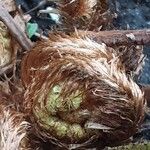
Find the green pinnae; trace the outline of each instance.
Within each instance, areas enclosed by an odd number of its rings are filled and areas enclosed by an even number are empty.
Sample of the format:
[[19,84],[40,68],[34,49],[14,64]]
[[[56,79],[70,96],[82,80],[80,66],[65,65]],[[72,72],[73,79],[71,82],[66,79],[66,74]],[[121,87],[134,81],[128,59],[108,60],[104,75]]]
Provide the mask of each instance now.
[[[50,116],[43,110],[39,108],[38,108],[36,105],[34,110],[33,108],[33,112],[34,114],[37,118],[37,121],[38,119],[41,123],[40,123],[44,128],[48,130],[51,126],[54,126],[55,122],[57,119],[56,117]],[[44,124],[41,124],[42,122]]]
[[47,97],[47,99],[46,106],[47,110],[53,114],[55,114],[58,110],[61,111],[65,112],[70,110],[74,110],[79,108],[82,101],[82,97],[78,89],[75,93],[72,93],[69,97],[68,95],[66,103],[62,102],[64,101],[62,97],[60,95],[62,91],[62,89],[60,85],[55,85],[49,93]]
[[47,110],[53,114],[55,114],[56,113],[58,109],[62,107],[62,103],[60,97],[59,98],[61,91],[61,87],[57,85],[56,86],[55,85],[49,93],[47,97],[46,106]]
[[58,85],[57,85],[52,88],[54,89],[52,89],[54,94],[58,94],[59,95],[61,91],[61,87]]
[[48,116],[44,110],[34,109],[33,113],[34,113],[35,117],[36,116],[40,123],[40,126],[47,130],[54,132],[55,132],[58,137],[62,138],[67,136],[68,137],[76,139],[80,139],[85,137],[86,135],[84,128],[83,129],[80,125],[76,124],[70,124],[65,122],[60,119],[58,119],[58,118],[51,115]]
[[66,136],[69,126],[67,123],[63,122],[57,122],[55,126],[56,128],[56,132],[58,136],[62,137]]
[[71,124],[68,122],[63,121],[62,119],[57,117],[57,113],[62,111],[70,113],[69,112],[79,108],[82,102],[82,97],[79,90],[78,90],[74,93],[68,96],[66,100],[64,100],[63,99],[60,95],[62,91],[62,87],[59,85],[55,85],[52,89],[48,94],[45,106],[44,108],[44,104],[43,100],[44,98],[42,92],[41,94],[38,98],[36,105],[34,107],[33,112],[36,117],[38,122],[41,127],[47,130],[51,134],[55,134],[55,136],[59,138],[63,138],[67,137],[71,139],[78,140],[85,138],[87,135],[85,129],[83,128],[78,124]]
[[79,139],[85,137],[86,134],[84,129],[78,124],[73,124],[71,127],[71,131],[70,131],[73,135],[76,140],[76,138]]
[[2,47],[9,48],[10,46],[10,39],[8,38],[8,34],[4,32],[4,34],[3,32],[0,36],[1,44],[4,46]]
[[80,95],[77,95],[79,93],[77,90],[78,93],[76,93],[77,96],[72,99],[71,104],[72,102],[72,106],[74,109],[78,109],[79,108],[82,101],[82,99]]

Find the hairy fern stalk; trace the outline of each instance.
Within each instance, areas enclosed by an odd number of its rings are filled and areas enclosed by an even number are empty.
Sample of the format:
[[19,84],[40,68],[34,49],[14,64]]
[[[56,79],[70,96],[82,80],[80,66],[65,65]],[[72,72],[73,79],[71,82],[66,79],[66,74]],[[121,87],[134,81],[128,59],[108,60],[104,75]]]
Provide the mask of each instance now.
[[0,149],[3,150],[28,150],[29,148],[29,144],[27,138],[27,131],[29,127],[29,123],[25,121],[24,116],[23,114],[17,111],[16,112],[15,105],[11,98],[11,96],[1,91],[0,92]]
[[68,149],[76,147],[85,147],[91,145],[97,141],[98,144],[109,145],[118,144],[130,138],[138,129],[143,119],[144,113],[145,101],[143,95],[143,93],[138,86],[132,79],[130,75],[126,76],[125,68],[118,57],[114,49],[108,47],[104,44],[99,44],[87,38],[81,38],[76,36],[56,35],[58,36],[52,35],[48,41],[41,41],[29,52],[25,56],[22,62],[22,72],[21,74],[23,83],[26,90],[25,94],[24,111],[29,117],[35,128],[35,134],[45,140],[49,140],[54,142],[60,146]]
[[1,114],[0,125],[0,149],[3,150],[21,150],[25,149],[23,150],[27,149],[22,147],[25,147],[21,144],[23,144],[23,140],[26,140],[24,139],[26,136],[26,128],[27,128],[29,124],[27,122],[23,121],[22,121],[17,124],[16,123],[16,118],[17,120],[19,116],[16,113],[12,115],[10,111],[4,109],[3,112],[2,116]]
[[[101,28],[104,29],[108,28],[108,27],[112,21],[112,17],[113,18],[116,16],[111,12],[110,14],[110,10],[108,8],[108,4],[107,0],[66,0],[58,1],[54,0],[58,5],[57,10],[53,10],[55,14],[56,13],[60,15],[58,16],[61,16],[60,22],[58,22],[60,28],[57,28],[63,32],[74,31],[74,27],[78,29],[91,30],[100,30]],[[61,21],[61,25],[60,23]]]

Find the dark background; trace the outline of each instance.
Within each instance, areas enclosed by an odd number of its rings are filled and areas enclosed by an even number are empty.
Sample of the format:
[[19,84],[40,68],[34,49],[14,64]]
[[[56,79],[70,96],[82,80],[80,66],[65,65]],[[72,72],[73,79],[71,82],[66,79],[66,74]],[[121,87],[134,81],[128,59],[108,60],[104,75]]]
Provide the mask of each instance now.
[[[138,29],[149,28],[150,30],[150,0],[109,0],[110,8],[112,11],[116,12],[118,16],[114,21],[113,23],[116,28],[119,29]],[[150,45],[146,45],[148,46],[144,46],[144,53],[146,57],[145,62],[145,66],[144,64],[143,70],[140,76],[139,77],[138,82],[144,84],[150,84]]]

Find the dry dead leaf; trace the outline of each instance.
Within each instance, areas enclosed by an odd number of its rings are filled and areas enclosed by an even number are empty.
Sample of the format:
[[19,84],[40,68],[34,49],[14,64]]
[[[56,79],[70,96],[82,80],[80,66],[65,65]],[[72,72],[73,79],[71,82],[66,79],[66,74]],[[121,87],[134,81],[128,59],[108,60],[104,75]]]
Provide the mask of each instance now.
[[20,27],[23,32],[25,32],[25,22],[21,16],[17,13],[14,18],[14,20],[19,27]]
[[8,12],[15,11],[16,9],[15,1],[13,0],[0,0],[0,5],[2,5],[6,8]]

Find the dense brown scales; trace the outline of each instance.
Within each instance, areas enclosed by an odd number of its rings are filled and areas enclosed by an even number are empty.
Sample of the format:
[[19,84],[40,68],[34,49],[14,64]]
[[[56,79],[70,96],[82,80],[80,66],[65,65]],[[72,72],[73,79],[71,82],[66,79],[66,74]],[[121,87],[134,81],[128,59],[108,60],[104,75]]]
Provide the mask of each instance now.
[[[118,58],[116,52],[103,44],[99,44],[87,38],[72,37],[66,36],[53,36],[51,40],[39,42],[24,58],[22,62],[22,80],[26,89],[24,107],[32,122],[36,124],[36,130],[37,134],[42,136],[42,138],[49,139],[54,139],[61,145],[65,145],[69,148],[71,144],[79,143],[81,145],[96,134],[96,139],[101,141],[101,143],[108,145],[117,144],[127,139],[135,133],[140,125],[144,114],[144,108],[145,104],[143,94],[140,89],[132,79],[126,75],[124,67]],[[39,116],[38,120],[36,115],[41,111],[49,110],[49,117],[59,117],[60,122],[65,122],[66,121],[70,124],[81,124],[82,130],[87,134],[81,138],[72,134],[73,138],[69,138],[67,132],[64,136],[59,136],[56,124],[52,127],[54,131],[46,130],[44,123]],[[61,85],[62,90],[59,97],[61,98],[62,102],[56,110],[56,114],[52,112],[52,110],[47,107],[47,97],[50,92],[56,85]],[[79,95],[82,99],[82,101],[77,109],[74,109],[72,104],[68,110],[68,101],[73,101],[68,97],[77,91],[79,91]],[[95,131],[91,129],[95,127]],[[89,141],[88,144],[93,142]]]
[[61,20],[62,22],[61,27],[57,30],[62,30],[63,28],[63,32],[70,32],[74,31],[74,28],[88,30],[93,31],[97,31],[101,29],[105,29],[110,28],[112,21],[112,20],[115,16],[114,13],[110,12],[110,11],[108,8],[108,4],[107,0],[69,0],[64,0],[60,2],[58,2],[59,7],[58,8],[59,11],[57,11],[61,14],[62,18]]
[[0,91],[0,149],[3,150],[29,150],[31,145],[29,144],[27,136],[27,130],[29,127],[29,123],[25,121],[24,114],[21,114],[23,113],[17,111],[16,108],[15,104],[11,95],[7,94],[4,92]]

